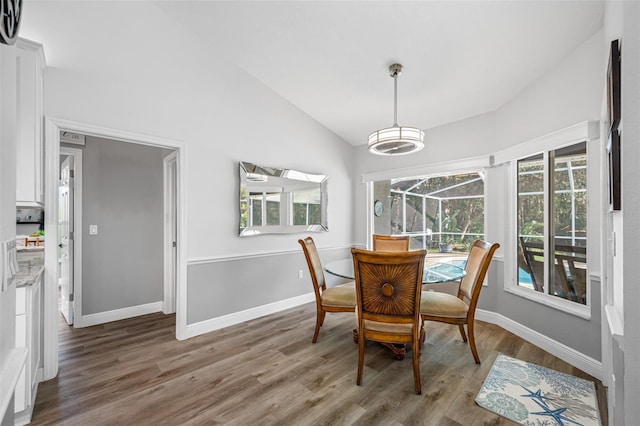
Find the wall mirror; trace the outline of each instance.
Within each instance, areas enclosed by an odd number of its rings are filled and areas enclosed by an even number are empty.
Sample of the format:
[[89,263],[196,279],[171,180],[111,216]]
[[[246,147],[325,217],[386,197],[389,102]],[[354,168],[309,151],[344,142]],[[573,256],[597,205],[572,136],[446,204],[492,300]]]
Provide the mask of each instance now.
[[328,231],[327,222],[327,176],[288,169],[284,169],[261,166],[246,162],[239,162],[240,188],[239,201],[240,217],[239,236],[252,236],[264,234],[274,234]]

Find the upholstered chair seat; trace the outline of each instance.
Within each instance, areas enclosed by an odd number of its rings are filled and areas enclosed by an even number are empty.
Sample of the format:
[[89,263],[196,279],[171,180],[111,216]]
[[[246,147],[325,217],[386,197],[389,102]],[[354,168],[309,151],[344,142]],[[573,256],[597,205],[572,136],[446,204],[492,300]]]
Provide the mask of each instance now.
[[333,287],[327,288],[321,295],[322,306],[327,307],[355,307],[356,303],[355,282],[351,282]]
[[[401,334],[411,336],[413,332],[413,324],[393,323],[383,322],[364,319],[364,325],[367,330],[383,333],[397,334]],[[358,324],[358,314],[357,309],[355,314],[356,324]]]
[[457,297],[447,293],[443,293],[432,291],[423,291],[421,298],[421,312],[427,312],[431,315],[440,317],[455,318],[461,318],[466,319],[468,312],[468,305],[462,300]]

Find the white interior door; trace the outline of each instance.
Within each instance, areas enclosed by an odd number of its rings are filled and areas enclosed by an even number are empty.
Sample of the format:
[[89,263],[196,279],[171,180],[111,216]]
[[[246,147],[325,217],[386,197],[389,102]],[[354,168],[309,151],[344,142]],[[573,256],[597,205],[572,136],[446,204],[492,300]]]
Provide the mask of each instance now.
[[176,311],[177,254],[177,156],[175,151],[164,158],[164,262],[164,286],[163,313],[168,314]]
[[67,156],[61,165],[61,177],[59,187],[59,239],[59,252],[60,274],[59,282],[60,286],[60,309],[66,321],[69,325],[73,324],[73,302],[74,298],[73,273],[73,178],[73,156]]

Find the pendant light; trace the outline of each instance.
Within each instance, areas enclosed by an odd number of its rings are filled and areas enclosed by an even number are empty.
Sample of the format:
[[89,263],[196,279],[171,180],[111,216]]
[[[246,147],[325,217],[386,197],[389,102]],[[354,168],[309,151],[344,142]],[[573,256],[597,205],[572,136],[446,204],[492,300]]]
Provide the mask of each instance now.
[[403,66],[400,64],[392,64],[389,68],[390,75],[394,80],[394,123],[391,127],[385,128],[375,131],[368,136],[368,148],[370,152],[379,155],[402,155],[417,152],[424,148],[424,133],[421,129],[410,127],[397,125],[397,77],[403,72]]

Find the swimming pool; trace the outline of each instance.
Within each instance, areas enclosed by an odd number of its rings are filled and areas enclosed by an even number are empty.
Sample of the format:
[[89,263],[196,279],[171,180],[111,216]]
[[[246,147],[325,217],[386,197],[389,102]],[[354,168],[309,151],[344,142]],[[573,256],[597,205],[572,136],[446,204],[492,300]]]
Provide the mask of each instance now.
[[[455,275],[460,269],[464,269],[466,265],[466,260],[449,260],[451,261],[442,262],[429,269],[436,273],[441,273],[447,275]],[[522,268],[518,268],[518,280],[519,284],[532,285],[532,280],[530,274]]]

